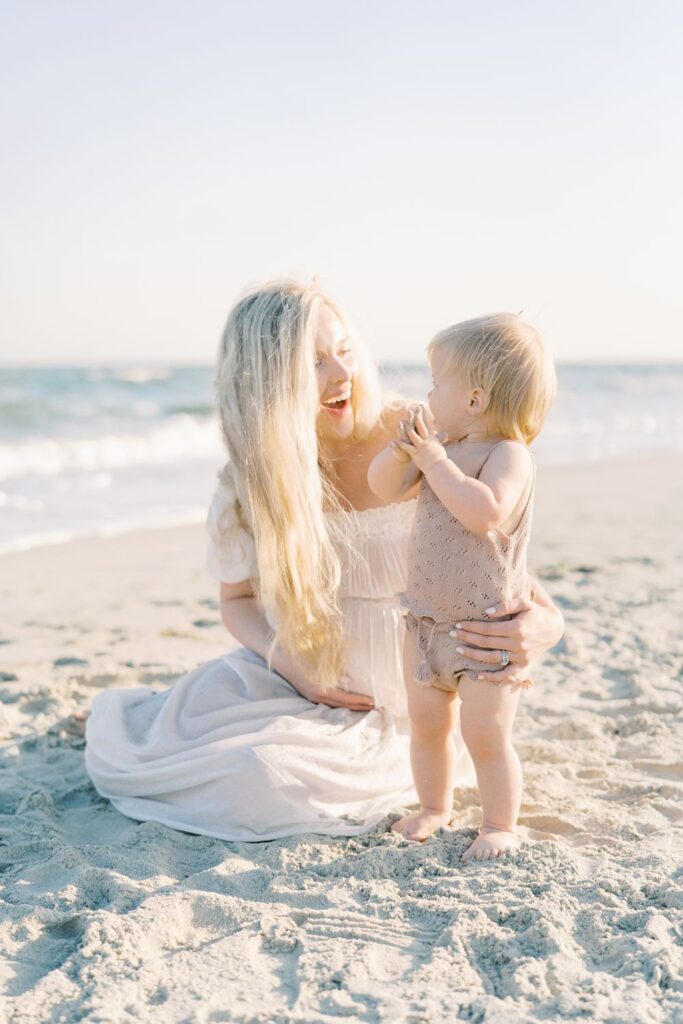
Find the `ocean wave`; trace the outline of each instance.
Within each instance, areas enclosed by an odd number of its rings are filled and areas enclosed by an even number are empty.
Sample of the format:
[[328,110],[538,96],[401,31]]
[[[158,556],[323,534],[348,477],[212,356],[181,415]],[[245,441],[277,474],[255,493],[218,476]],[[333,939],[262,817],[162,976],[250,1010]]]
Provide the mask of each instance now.
[[199,419],[189,416],[176,416],[172,420],[156,425],[144,433],[108,434],[92,437],[64,437],[60,438],[38,437],[12,444],[0,444],[0,480],[79,472],[96,473],[131,466],[167,464],[179,461],[202,459],[221,459],[221,447],[216,419]]
[[168,379],[171,372],[170,368],[129,367],[110,371],[108,375],[99,379],[107,379],[128,384],[143,385],[153,381],[163,381]]
[[170,405],[164,414],[168,416],[183,415],[189,415],[197,417],[211,417],[215,416],[215,405],[206,403],[194,403],[190,404]]

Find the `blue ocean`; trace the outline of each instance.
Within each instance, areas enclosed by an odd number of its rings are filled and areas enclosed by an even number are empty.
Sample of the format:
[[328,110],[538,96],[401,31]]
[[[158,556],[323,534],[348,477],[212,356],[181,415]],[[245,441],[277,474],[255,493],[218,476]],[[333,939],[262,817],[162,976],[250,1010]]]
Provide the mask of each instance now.
[[[42,544],[63,542],[78,536],[107,535],[139,528],[203,521],[223,457],[219,429],[213,409],[213,370],[209,367],[130,367],[0,368],[0,552],[23,550]],[[560,366],[558,401],[534,448],[539,465],[568,464],[683,450],[683,364],[671,365]],[[423,365],[385,365],[380,368],[387,387],[412,399],[424,399],[429,387],[429,372]]]

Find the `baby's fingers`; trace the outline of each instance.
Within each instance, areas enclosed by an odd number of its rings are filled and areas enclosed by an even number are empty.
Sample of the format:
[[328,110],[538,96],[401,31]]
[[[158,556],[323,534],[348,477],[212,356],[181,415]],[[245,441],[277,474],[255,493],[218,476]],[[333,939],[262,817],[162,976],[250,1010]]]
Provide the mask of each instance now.
[[413,445],[419,446],[426,438],[422,437],[414,428],[409,428],[406,433],[407,438],[409,442]]
[[432,412],[428,405],[423,405],[421,408],[422,413],[422,417],[428,429],[432,432],[435,430],[436,424]]
[[430,432],[425,422],[422,409],[419,409],[416,413],[414,419],[414,426],[413,428],[418,435],[423,439],[428,439],[430,435]]
[[408,435],[408,431],[412,429],[413,424],[412,420],[404,420],[400,421],[398,425],[398,429],[397,438],[400,440],[405,440]]

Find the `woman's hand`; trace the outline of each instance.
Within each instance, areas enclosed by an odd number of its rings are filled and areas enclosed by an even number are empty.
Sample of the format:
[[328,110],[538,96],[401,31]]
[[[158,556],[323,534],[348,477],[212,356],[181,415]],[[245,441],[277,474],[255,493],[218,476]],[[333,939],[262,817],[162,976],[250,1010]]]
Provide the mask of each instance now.
[[[543,591],[541,596],[547,599],[547,603],[520,598],[499,604],[493,610],[486,609],[487,622],[476,621],[459,623],[458,628],[449,633],[462,643],[464,657],[483,663],[479,678],[499,683],[507,681],[513,682],[527,679],[530,665],[559,641],[563,632],[563,622],[561,614]],[[507,652],[509,660],[507,667],[501,669],[503,651]]]
[[313,703],[320,704],[335,708],[347,708],[354,711],[365,712],[374,709],[374,702],[372,698],[362,694],[350,692],[340,687],[331,688],[324,691],[315,683],[300,679],[295,685],[290,679],[291,684],[300,694]]

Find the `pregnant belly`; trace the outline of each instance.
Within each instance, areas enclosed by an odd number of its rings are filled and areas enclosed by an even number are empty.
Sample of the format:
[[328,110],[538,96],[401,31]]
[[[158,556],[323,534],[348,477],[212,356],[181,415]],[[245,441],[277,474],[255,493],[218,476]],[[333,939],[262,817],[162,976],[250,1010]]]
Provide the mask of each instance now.
[[407,710],[403,678],[403,641],[405,633],[404,612],[398,599],[383,599],[347,598],[342,600],[345,623],[346,680],[343,684],[345,689],[373,697],[376,707],[384,709],[396,716],[406,717]]

